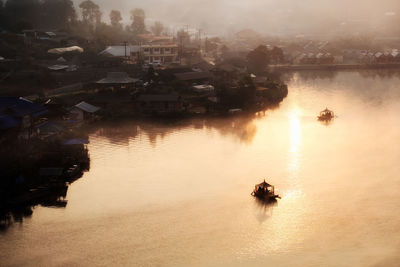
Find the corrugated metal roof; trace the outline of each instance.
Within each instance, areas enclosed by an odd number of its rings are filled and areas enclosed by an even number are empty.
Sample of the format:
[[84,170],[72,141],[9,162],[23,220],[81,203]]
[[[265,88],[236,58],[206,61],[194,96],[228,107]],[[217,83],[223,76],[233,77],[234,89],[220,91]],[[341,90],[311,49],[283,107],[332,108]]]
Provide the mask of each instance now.
[[55,133],[59,133],[64,131],[65,129],[63,126],[56,123],[50,122],[45,122],[37,126],[37,127],[40,131],[41,134]]
[[74,106],[84,111],[90,113],[94,113],[101,109],[100,108],[92,105],[86,102],[83,101],[79,103]]
[[109,72],[107,75],[107,77],[96,82],[96,83],[101,84],[125,84],[134,83],[138,81],[140,79],[136,79],[129,77],[127,73],[123,72]]
[[48,96],[60,94],[75,92],[83,89],[83,84],[81,83],[75,83],[77,84],[73,84],[69,85],[54,89],[45,93],[47,97]]
[[[12,112],[14,116],[20,117],[28,115],[32,115],[37,116],[41,115],[47,112],[47,108],[46,110],[43,106],[38,105],[27,100],[22,98],[10,97],[0,97],[0,113],[2,113],[6,111],[7,110]],[[9,114],[3,114],[6,115],[11,115]]]
[[69,68],[69,65],[61,65],[57,64],[55,65],[49,66],[48,69],[57,71],[60,70],[65,70]]
[[118,57],[130,56],[131,53],[135,53],[140,51],[140,46],[127,45],[126,48],[126,55],[125,52],[125,46],[110,46],[106,48],[106,49],[99,53],[101,55],[109,55],[113,56]]

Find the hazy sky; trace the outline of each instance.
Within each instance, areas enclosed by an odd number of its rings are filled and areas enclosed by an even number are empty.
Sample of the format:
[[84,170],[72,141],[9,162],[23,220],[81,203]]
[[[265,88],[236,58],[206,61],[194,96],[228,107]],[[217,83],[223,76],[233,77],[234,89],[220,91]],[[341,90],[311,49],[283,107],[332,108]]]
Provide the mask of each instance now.
[[[339,31],[340,27],[348,29],[354,26],[356,31],[373,28],[392,23],[396,18],[400,26],[400,0],[246,0],[144,0],[93,0],[101,6],[104,14],[103,19],[108,22],[108,14],[110,10],[117,9],[121,11],[125,20],[129,20],[129,10],[136,7],[143,8],[146,12],[148,25],[156,19],[179,28],[187,24],[195,28],[201,28],[210,33],[229,33],[245,28],[251,28],[263,33],[277,34],[282,33],[307,33],[329,31]],[[347,20],[347,24],[339,25]],[[74,0],[79,4],[80,0]]]

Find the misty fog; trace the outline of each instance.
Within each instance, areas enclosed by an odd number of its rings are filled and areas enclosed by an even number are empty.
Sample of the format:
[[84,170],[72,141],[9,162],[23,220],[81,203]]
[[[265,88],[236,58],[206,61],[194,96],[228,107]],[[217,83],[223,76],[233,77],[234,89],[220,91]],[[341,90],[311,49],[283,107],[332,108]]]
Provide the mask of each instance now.
[[[129,20],[129,10],[137,7],[145,9],[148,23],[159,20],[178,29],[188,24],[195,28],[201,28],[209,34],[229,34],[244,28],[251,28],[261,33],[273,35],[320,34],[320,35],[329,34],[358,33],[362,34],[375,33],[393,33],[400,22],[400,0],[355,0],[351,1],[345,0],[305,0],[301,1],[293,0],[253,0],[247,1],[229,0],[152,0],[142,1],[120,0],[111,1],[107,0],[97,0],[103,11],[103,20],[108,22],[108,15],[111,9],[119,9],[122,13],[126,24]],[[82,1],[75,0],[77,5]]]

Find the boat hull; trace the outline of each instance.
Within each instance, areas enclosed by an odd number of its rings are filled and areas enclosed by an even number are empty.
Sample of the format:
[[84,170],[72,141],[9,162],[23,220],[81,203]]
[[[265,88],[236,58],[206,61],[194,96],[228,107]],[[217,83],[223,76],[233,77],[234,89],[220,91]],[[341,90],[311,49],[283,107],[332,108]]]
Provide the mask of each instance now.
[[252,195],[253,196],[260,200],[267,201],[277,201],[275,200],[282,198],[278,195],[272,194],[260,194],[253,192]]

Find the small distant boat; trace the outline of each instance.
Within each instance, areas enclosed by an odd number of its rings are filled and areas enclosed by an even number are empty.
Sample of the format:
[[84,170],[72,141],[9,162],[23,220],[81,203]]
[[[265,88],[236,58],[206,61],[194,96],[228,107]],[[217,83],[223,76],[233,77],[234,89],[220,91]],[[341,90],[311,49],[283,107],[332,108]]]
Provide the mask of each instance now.
[[332,120],[335,116],[333,111],[332,111],[327,108],[325,110],[321,111],[319,117],[318,115],[318,120],[321,121],[328,121]]
[[265,181],[265,178],[264,181],[262,183],[255,185],[254,191],[253,191],[251,195],[261,200],[266,201],[275,201],[278,197],[279,199],[281,198],[279,195],[275,194],[275,189],[273,185],[271,185]]

